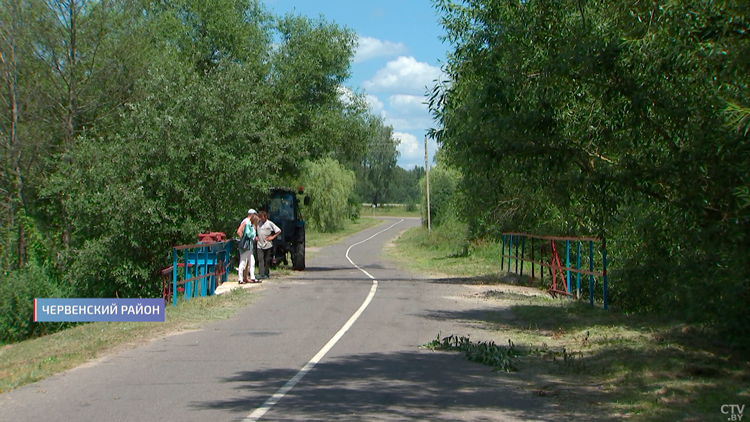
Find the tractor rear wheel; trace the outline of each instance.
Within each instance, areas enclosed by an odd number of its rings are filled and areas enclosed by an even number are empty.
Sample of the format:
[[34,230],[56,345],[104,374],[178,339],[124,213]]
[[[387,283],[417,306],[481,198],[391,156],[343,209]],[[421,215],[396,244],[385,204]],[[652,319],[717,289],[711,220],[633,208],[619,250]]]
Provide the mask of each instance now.
[[300,271],[305,269],[305,244],[304,239],[300,241],[296,242],[293,246],[291,253],[292,262],[293,266],[292,265],[293,270],[297,270]]

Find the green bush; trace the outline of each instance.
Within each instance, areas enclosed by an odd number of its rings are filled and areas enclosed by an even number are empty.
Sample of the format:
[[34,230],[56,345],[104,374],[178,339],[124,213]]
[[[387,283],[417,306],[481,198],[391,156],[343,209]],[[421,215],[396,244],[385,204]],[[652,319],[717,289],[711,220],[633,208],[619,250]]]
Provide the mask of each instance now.
[[[446,219],[457,218],[457,187],[460,176],[458,172],[441,164],[431,169],[429,174],[430,192],[430,217],[432,225],[438,226]],[[423,205],[422,209],[427,211],[426,198],[426,178],[420,179],[420,186],[422,194]],[[427,225],[427,216],[426,211],[423,211],[422,219],[425,226]]]
[[40,267],[35,265],[28,265],[24,269],[12,271],[4,275],[0,275],[0,343],[11,343],[51,333],[66,327],[70,323],[39,323],[33,322],[33,298],[53,298],[68,297],[67,289],[63,289],[49,277],[47,273]]
[[357,221],[361,214],[361,199],[359,195],[354,190],[349,194],[348,201],[348,211],[347,215],[351,221]]

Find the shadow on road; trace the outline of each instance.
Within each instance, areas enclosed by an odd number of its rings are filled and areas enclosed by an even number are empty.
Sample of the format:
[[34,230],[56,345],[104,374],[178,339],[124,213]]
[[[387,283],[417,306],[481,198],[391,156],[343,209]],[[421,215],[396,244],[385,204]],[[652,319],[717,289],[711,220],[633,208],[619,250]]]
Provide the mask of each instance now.
[[[449,421],[462,420],[487,421],[510,420],[538,421],[561,420],[583,420],[578,416],[561,414],[552,401],[534,394],[527,386],[528,380],[522,381],[512,374],[494,373],[489,367],[469,362],[458,354],[418,350],[413,352],[366,354],[330,359],[320,363],[267,414],[264,420],[292,420],[319,421],[340,420],[355,421],[388,420]],[[243,371],[221,381],[234,384],[239,396],[223,400],[191,403],[195,409],[223,409],[240,417],[251,413],[297,372],[287,369],[268,369],[260,371]]]

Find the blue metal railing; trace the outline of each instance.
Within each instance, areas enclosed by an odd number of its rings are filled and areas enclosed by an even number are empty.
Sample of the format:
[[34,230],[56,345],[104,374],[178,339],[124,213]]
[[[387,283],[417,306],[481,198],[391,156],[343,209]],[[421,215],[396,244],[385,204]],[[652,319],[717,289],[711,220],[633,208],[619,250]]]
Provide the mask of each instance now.
[[[581,275],[589,275],[589,301],[593,306],[595,293],[595,277],[602,277],[602,291],[604,310],[608,308],[608,292],[607,253],[605,239],[597,237],[564,237],[535,235],[526,233],[507,232],[502,234],[501,270],[503,269],[507,258],[507,271],[512,272],[511,262],[515,259],[515,273],[523,275],[524,262],[531,262],[531,276],[528,283],[532,283],[535,277],[535,264],[540,266],[539,276],[542,283],[544,279],[543,267],[547,267],[552,278],[551,286],[548,290],[552,295],[560,294],[581,299]],[[598,244],[601,251],[601,271],[594,271],[594,264],[596,260],[594,253],[594,243]],[[564,241],[565,266],[561,265],[559,253],[560,247]],[[571,242],[575,243],[575,267],[571,267]],[[576,289],[574,294],[571,289],[571,273],[576,273]],[[581,252],[581,245],[587,243],[589,247],[589,253],[587,258]],[[581,269],[582,257],[588,259],[589,270]],[[527,256],[526,241],[527,237],[530,241],[530,257]],[[549,262],[545,262],[543,258],[548,248],[550,255]],[[539,260],[535,260],[535,252],[538,248]],[[519,256],[519,242],[521,246],[521,252]],[[512,249],[515,243],[515,253]],[[519,273],[519,260],[521,263]]]
[[[227,270],[229,263],[232,246],[235,242],[230,240],[222,242],[201,243],[189,245],[182,245],[173,247],[172,260],[172,266],[161,271],[164,278],[171,271],[171,291],[173,307],[177,305],[178,287],[183,286],[183,298],[187,300],[193,297],[213,295],[217,287],[227,280]],[[184,268],[184,277],[178,281],[178,268]],[[164,288],[165,300],[167,294]]]

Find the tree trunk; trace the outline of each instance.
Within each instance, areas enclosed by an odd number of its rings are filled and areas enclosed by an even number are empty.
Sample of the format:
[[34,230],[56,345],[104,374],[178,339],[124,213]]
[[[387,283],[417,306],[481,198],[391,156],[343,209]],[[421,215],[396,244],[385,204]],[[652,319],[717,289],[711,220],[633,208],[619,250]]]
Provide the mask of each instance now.
[[18,229],[18,268],[21,269],[25,265],[26,247],[25,243],[24,226],[24,222],[19,220]]
[[[68,56],[67,105],[67,114],[65,120],[65,145],[66,151],[70,152],[74,147],[75,138],[76,102],[76,67],[78,59],[77,56],[77,19],[79,10],[75,1],[71,0],[68,6],[69,22],[69,48],[67,52]],[[69,219],[65,210],[65,193],[61,199],[63,203],[62,210],[62,218],[64,223],[64,227],[62,235],[62,241],[65,249],[69,249],[72,228]],[[72,163],[72,159],[69,154],[66,159],[67,163]]]
[[72,0],[69,8],[70,26],[70,41],[68,55],[69,62],[68,65],[68,71],[69,75],[68,79],[67,106],[67,113],[65,125],[66,133],[66,147],[69,151],[73,147],[74,133],[74,123],[76,111],[75,106],[75,83],[76,81],[75,70],[77,59],[76,41],[77,35],[77,28],[76,24],[77,16],[76,6]]
[[[18,261],[19,267],[23,265],[25,260],[25,243],[22,222],[18,221],[16,217],[21,211],[24,205],[22,192],[23,186],[23,180],[21,174],[22,149],[20,145],[18,133],[19,129],[18,71],[18,41],[20,8],[17,1],[12,1],[8,8],[9,16],[9,24],[2,29],[2,41],[4,45],[0,52],[0,60],[6,84],[7,96],[7,105],[10,116],[5,147],[5,159],[3,172],[6,179],[4,184],[10,188],[7,194],[9,201],[9,212],[7,226],[9,240],[15,224],[19,223],[18,234]],[[6,247],[5,254],[11,254],[10,241]]]

